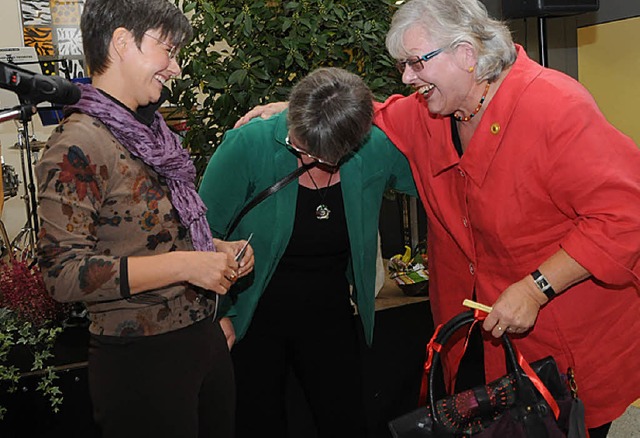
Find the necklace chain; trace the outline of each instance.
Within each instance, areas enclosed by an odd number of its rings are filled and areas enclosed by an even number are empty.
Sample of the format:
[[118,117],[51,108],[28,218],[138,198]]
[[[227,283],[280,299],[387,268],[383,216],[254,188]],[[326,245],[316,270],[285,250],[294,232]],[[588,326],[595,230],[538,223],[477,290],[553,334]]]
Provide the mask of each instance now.
[[471,120],[481,109],[482,108],[490,87],[490,83],[488,82],[486,86],[483,94],[477,106],[474,111],[467,116],[463,117],[456,114],[453,115],[456,120],[464,122]]
[[320,197],[320,204],[316,208],[316,219],[320,220],[330,219],[329,218],[331,211],[324,203],[333,175],[333,173],[331,173],[326,187],[321,191],[308,169],[306,171],[310,178],[317,192]]

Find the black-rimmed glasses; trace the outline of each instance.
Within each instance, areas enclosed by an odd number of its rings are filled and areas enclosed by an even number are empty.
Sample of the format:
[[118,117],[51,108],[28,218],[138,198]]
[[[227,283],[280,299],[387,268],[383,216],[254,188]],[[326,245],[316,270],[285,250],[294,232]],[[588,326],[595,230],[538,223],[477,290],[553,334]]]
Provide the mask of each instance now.
[[418,72],[422,71],[424,67],[423,63],[428,61],[440,53],[445,49],[440,48],[419,57],[415,56],[411,57],[404,60],[399,60],[396,62],[396,66],[400,73],[403,74],[407,65],[411,67],[414,72]]
[[169,57],[169,59],[174,59],[177,57],[179,50],[178,46],[171,45],[160,39],[148,33],[143,34],[155,40],[169,49],[167,52]]
[[300,155],[303,155],[321,164],[324,164],[331,167],[336,167],[339,162],[331,162],[313,155],[304,150],[303,150],[291,143],[288,135],[285,139],[285,143],[287,147],[295,152]]

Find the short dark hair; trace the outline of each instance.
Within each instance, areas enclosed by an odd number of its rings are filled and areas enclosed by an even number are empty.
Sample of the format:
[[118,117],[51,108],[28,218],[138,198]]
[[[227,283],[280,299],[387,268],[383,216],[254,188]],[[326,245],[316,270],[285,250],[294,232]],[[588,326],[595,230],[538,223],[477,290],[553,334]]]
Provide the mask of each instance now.
[[317,69],[301,80],[292,90],[289,101],[288,123],[290,132],[303,143],[306,151],[330,162],[337,162],[356,149],[363,143],[370,131],[373,117],[373,96],[370,90],[359,76],[342,69],[330,67]]
[[168,0],[87,0],[85,4],[81,19],[81,28],[85,58],[91,74],[101,74],[108,68],[110,63],[108,55],[113,32],[120,27],[127,29],[133,34],[136,43],[139,48],[146,31],[159,29],[162,38],[170,38],[172,44],[178,47],[182,47],[191,39],[193,31],[189,21],[175,5]]

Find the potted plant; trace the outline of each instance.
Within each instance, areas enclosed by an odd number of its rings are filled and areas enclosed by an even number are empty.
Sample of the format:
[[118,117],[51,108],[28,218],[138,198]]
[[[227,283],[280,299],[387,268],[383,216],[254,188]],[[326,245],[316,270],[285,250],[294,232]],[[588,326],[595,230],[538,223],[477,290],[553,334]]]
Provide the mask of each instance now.
[[[9,243],[4,249],[5,254],[0,263],[0,387],[3,393],[11,393],[17,390],[20,379],[27,375],[37,375],[39,379],[37,390],[48,400],[53,411],[57,413],[63,399],[62,394],[56,383],[57,377],[54,366],[50,363],[53,356],[52,350],[57,337],[62,331],[62,316],[65,312],[65,306],[55,302],[48,294],[37,266],[12,251]],[[5,242],[9,242],[2,222],[0,222],[0,231]],[[4,418],[7,408],[0,403],[0,421]]]

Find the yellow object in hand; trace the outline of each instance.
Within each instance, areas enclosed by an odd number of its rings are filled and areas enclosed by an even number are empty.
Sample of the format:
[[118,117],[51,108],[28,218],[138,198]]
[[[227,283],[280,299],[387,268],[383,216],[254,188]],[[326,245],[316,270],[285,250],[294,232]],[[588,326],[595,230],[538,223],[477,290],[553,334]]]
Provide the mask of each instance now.
[[486,313],[490,313],[492,311],[492,307],[467,299],[466,298],[463,302],[463,306],[482,311]]

